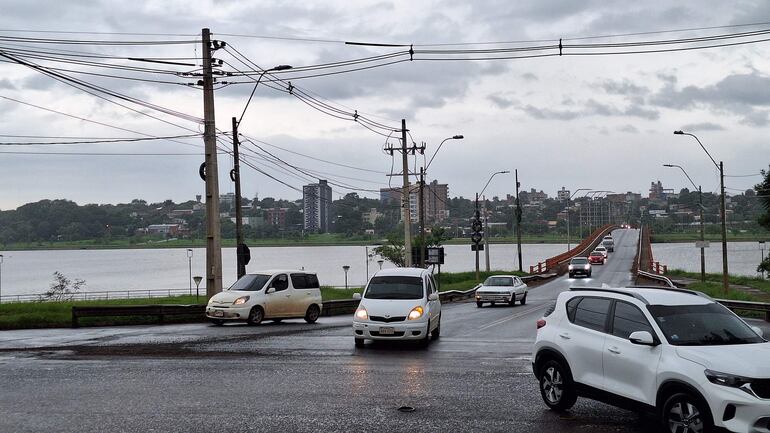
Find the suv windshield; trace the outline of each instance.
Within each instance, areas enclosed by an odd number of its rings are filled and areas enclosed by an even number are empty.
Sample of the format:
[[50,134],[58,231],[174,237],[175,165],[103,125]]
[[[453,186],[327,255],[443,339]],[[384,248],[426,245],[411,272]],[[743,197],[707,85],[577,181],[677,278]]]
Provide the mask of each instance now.
[[243,291],[257,291],[263,288],[263,287],[270,277],[270,275],[258,274],[247,274],[242,277],[233,284],[228,290]]
[[723,306],[715,303],[704,305],[682,305],[674,306],[652,305],[647,307],[666,337],[670,344],[684,346],[717,345],[747,344],[764,342],[752,329]]
[[570,263],[573,264],[577,264],[579,265],[588,263],[588,260],[585,258],[580,257],[582,258],[573,258]]
[[423,299],[423,286],[421,277],[393,276],[378,276],[372,278],[363,297],[369,299]]
[[485,286],[513,286],[513,279],[509,277],[488,277],[483,284]]

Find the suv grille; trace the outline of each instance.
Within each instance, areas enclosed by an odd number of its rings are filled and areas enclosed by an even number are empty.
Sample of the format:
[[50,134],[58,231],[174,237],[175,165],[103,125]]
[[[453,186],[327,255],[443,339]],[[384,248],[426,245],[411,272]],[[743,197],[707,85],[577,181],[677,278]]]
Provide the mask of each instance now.
[[751,387],[755,394],[759,397],[765,399],[770,399],[770,379],[758,379],[751,382]]
[[394,322],[400,322],[406,320],[406,316],[398,316],[387,318],[383,316],[369,316],[369,319],[372,321],[389,323]]

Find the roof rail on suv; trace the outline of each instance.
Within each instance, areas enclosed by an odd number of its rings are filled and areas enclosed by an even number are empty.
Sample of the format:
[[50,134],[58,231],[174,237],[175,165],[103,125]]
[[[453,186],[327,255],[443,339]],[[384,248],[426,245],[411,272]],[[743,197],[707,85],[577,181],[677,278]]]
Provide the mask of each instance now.
[[658,286],[637,285],[627,286],[630,288],[635,288],[654,289],[663,290],[682,293],[685,294],[689,294],[694,295],[705,298],[709,300],[713,300],[713,298],[706,294],[695,290],[685,289],[676,287]]
[[649,306],[649,303],[643,296],[637,293],[632,292],[624,291],[620,289],[604,288],[588,287],[571,287],[569,291],[594,291],[599,292],[612,293],[629,296],[639,300],[643,302]]

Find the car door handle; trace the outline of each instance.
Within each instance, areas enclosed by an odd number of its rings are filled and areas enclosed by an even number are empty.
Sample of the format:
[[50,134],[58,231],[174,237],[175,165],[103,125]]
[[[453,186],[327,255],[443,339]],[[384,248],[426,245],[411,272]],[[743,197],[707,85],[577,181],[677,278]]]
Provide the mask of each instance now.
[[619,354],[622,352],[616,347],[610,347],[609,349],[608,347],[608,351],[615,354]]
[[570,339],[572,338],[568,335],[570,334],[563,333],[558,335],[560,336],[560,337],[564,339]]

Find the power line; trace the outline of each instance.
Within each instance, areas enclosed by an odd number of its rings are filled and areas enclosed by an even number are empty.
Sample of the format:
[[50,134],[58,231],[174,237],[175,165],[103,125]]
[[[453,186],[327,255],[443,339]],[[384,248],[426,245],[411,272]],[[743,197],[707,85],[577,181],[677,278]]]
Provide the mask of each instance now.
[[182,138],[201,137],[203,134],[190,134],[186,135],[165,136],[153,137],[131,138],[102,139],[94,140],[67,141],[49,142],[0,142],[0,145],[6,146],[25,145],[59,145],[82,144],[94,144],[111,143],[132,142],[156,140],[165,140]]
[[[0,154],[40,155],[71,156],[194,156],[201,157],[204,153],[117,153],[95,152],[38,152],[16,151],[0,151]],[[219,154],[225,154],[225,152],[216,152]]]

